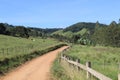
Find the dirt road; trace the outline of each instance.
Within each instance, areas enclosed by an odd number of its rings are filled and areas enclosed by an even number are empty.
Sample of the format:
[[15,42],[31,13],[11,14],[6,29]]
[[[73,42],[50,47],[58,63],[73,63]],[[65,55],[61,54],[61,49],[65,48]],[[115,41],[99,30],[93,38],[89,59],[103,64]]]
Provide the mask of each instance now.
[[0,79],[1,80],[49,80],[50,76],[50,69],[52,65],[52,64],[56,57],[58,53],[65,49],[66,48],[68,47],[66,46],[63,47],[58,49],[50,52],[44,55],[32,60],[28,62],[16,69],[9,73],[5,76]]

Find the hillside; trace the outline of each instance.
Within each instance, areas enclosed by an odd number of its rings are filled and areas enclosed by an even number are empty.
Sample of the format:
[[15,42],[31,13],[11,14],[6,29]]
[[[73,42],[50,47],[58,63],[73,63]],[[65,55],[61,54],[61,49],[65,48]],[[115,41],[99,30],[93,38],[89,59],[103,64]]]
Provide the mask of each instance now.
[[85,33],[89,33],[89,30],[85,28],[81,29],[80,31],[76,32],[73,33],[72,31],[68,31],[64,32],[64,30],[59,30],[55,32],[52,33],[52,35],[57,35],[55,34],[61,35],[67,37],[72,37],[72,35],[84,35]]
[[95,45],[110,46],[118,47],[120,46],[119,42],[120,44],[120,23],[118,23],[114,21],[113,21],[108,25],[102,24],[98,22],[94,23],[81,22],[79,23],[74,24],[62,30],[55,32],[52,34],[53,38],[60,39],[58,40],[65,41],[75,43],[85,45]]
[[[81,22],[74,24],[62,30],[58,30],[58,31],[52,33],[52,34],[56,34],[63,35],[69,32],[75,34],[79,34],[83,35],[87,30],[91,33],[93,32],[97,23],[84,22]],[[104,27],[108,25],[98,23],[99,26]]]
[[[64,32],[70,31],[75,32],[77,32],[83,29],[84,28],[91,30],[95,30],[94,29],[96,25],[96,23],[86,22],[80,22],[75,24],[74,24],[64,29]],[[99,23],[100,26],[108,26],[104,24],[101,24]]]
[[21,26],[17,26],[11,25],[7,23],[0,23],[0,34],[8,35],[17,37],[21,37],[28,38],[29,36],[38,37],[47,37],[45,36],[54,32],[63,29],[61,28],[45,28],[47,29],[39,28],[31,27]]
[[12,37],[10,36],[0,35],[0,61],[6,58],[8,58],[19,55],[28,54],[29,54],[33,51],[38,50],[42,50],[47,48],[53,45],[54,45],[61,43],[53,39],[48,39],[50,38],[43,39],[39,37],[40,38],[32,38],[32,37],[28,39],[22,38]]

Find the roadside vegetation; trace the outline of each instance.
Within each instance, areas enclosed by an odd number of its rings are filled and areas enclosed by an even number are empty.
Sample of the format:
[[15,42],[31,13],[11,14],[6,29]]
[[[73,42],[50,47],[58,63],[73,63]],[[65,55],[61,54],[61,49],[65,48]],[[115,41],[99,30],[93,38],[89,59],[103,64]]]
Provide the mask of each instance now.
[[92,47],[91,45],[91,47],[79,45],[73,45],[72,48],[68,49],[70,50],[64,53],[64,54],[69,56],[73,58],[74,59],[80,59],[81,63],[85,65],[86,62],[89,61],[92,63],[92,68],[101,73],[113,79],[113,80],[117,80],[119,71],[120,59],[120,48],[106,47],[98,46]]
[[[46,40],[39,38],[34,38],[34,41],[30,39],[21,38],[17,38],[8,36],[0,35],[0,40],[1,38],[0,45],[1,45],[0,48],[1,53],[0,54],[0,75],[2,75],[9,71],[10,70],[26,62],[27,61],[28,61],[36,57],[44,54],[50,51],[54,50],[63,46],[67,44],[64,44],[53,39],[44,39]],[[4,49],[4,53],[3,51]]]
[[96,23],[89,23],[83,22],[77,23],[66,28],[62,30],[57,31],[51,34],[53,35],[50,35],[54,38],[55,38],[61,41],[64,41],[77,44],[92,46],[96,45],[107,46],[116,47],[120,47],[120,36],[119,38],[120,34],[120,20],[117,24],[117,22],[113,21],[108,25],[102,24],[97,21]]
[[[117,76],[120,70],[117,68],[120,68],[118,65],[120,65],[120,19],[119,22],[112,21],[109,25],[99,23],[98,20],[96,23],[86,22],[80,22],[72,25],[64,29],[51,29],[31,28],[27,28],[23,26],[14,26],[3,23],[0,23],[0,34],[9,35],[9,36],[6,36],[0,35],[0,61],[5,61],[3,60],[10,61],[6,59],[10,59],[14,57],[19,60],[18,56],[25,55],[31,55],[31,53],[35,53],[35,55],[32,55],[32,59],[36,54],[38,54],[42,52],[37,52],[35,51],[40,51],[45,52],[42,50],[49,51],[50,46],[54,46],[62,43],[58,41],[66,42],[69,44],[72,44],[72,48],[68,51],[64,53],[64,54],[74,58],[74,59],[78,58],[80,59],[82,64],[85,64],[86,61],[91,61],[92,65],[92,68],[101,73],[113,79],[113,80],[117,80]],[[55,62],[52,70],[54,75],[57,76],[58,79],[56,80],[77,80],[77,77],[76,79],[71,77],[69,74],[67,66],[63,66],[63,64]],[[59,72],[57,67],[59,67],[60,71]],[[53,72],[58,71],[56,74]],[[9,62],[5,63],[3,64],[8,64]],[[54,40],[56,39],[59,40],[59,41]],[[7,71],[7,68],[5,68],[2,70],[6,69]],[[11,36],[15,36],[13,37],[9,37]],[[0,72],[0,73],[4,73],[2,72]],[[61,78],[60,76],[61,74]]]
[[53,64],[52,68],[51,69],[51,74],[52,72],[51,79],[54,80],[70,80],[70,76],[67,74],[65,68],[61,65],[63,64],[60,64],[58,59],[56,59]]
[[71,66],[69,66],[69,64],[63,60],[62,59],[60,63],[58,59],[56,59],[54,63],[52,68],[51,69],[51,73],[53,74],[52,77],[53,77],[52,80],[86,80],[85,72],[81,71],[83,72],[78,72],[76,68],[74,68]]
[[[117,80],[118,76],[118,73],[120,73],[120,19],[119,22],[112,21],[109,25],[102,24],[97,21],[96,23],[89,23],[83,22],[77,23],[66,28],[62,30],[57,31],[52,34],[52,37],[57,39],[61,41],[65,41],[73,44],[70,50],[64,53],[66,55],[72,57],[75,61],[75,59],[79,58],[82,64],[84,64],[88,61],[90,61],[92,64],[92,68],[101,73],[109,77],[114,80]],[[64,66],[64,70],[65,70],[69,69],[65,67]],[[77,80],[75,79],[69,78],[71,79],[69,80]],[[65,73],[66,74],[70,74],[66,71]],[[63,65],[62,63],[61,65]],[[79,80],[81,80],[80,78]]]
[[48,38],[47,39],[37,38],[32,38],[32,37],[28,39],[24,38],[19,38],[8,36],[0,35],[0,60],[5,60],[3,59],[8,58],[16,56],[25,54],[29,54],[31,52],[38,50],[43,50],[50,47],[61,43],[62,42],[59,42],[56,40]]

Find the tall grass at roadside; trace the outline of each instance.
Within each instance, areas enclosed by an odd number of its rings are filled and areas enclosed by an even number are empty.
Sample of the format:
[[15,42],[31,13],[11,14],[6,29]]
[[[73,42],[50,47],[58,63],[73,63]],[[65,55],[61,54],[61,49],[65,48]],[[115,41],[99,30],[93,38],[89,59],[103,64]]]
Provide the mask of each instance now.
[[81,71],[77,71],[76,67],[73,67],[73,65],[69,65],[67,62],[62,60],[61,63],[62,68],[63,67],[66,73],[70,78],[70,80],[86,80],[85,72]]
[[99,46],[93,47],[84,46],[78,45],[73,45],[71,49],[70,48],[67,52],[63,53],[71,57],[75,58],[79,58],[82,64],[85,64],[85,62],[90,61],[91,61],[92,65],[92,68],[99,72],[100,72],[105,75],[113,79],[113,80],[117,80],[118,72],[119,71],[118,67],[118,63],[120,63],[119,60],[120,62],[120,48],[106,47]]
[[[51,67],[51,72],[52,76],[51,74],[52,79],[50,80],[70,80],[70,78],[66,73],[64,69],[59,62],[59,61],[58,57],[54,62],[52,68]],[[59,56],[60,56],[60,55],[59,54]]]
[[[77,68],[72,66],[72,64],[70,67],[69,63],[65,62],[67,61],[61,60],[61,62],[57,61],[59,60],[57,58],[56,61],[55,61],[51,70],[52,73],[54,78],[51,80],[87,80],[86,76],[86,72],[82,70],[78,71],[77,72]],[[96,80],[97,79],[91,78],[92,80]]]

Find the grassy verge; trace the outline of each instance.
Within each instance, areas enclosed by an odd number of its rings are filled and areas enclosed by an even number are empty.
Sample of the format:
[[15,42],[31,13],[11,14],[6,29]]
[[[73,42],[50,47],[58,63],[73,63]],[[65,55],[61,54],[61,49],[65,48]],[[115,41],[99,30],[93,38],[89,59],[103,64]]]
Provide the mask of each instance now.
[[39,50],[43,50],[50,47],[55,45],[56,44],[62,43],[60,42],[59,42],[56,40],[49,38],[45,39],[39,38],[28,38],[30,39],[20,38],[12,37],[10,36],[0,35],[0,61],[4,60],[5,58],[9,58],[14,57],[20,55],[30,54],[32,52],[37,50],[41,51]]
[[58,60],[59,59],[56,59],[53,64],[52,68],[51,69],[52,76],[52,80],[70,80],[70,77],[66,74],[65,70],[61,65]]
[[29,53],[23,54],[22,53],[20,54],[12,55],[12,53],[10,57],[4,57],[3,55],[4,58],[0,60],[0,75],[3,75],[7,72],[14,68],[15,68],[20,65],[26,62],[27,61],[28,61],[38,56],[40,56],[46,53],[54,50],[66,45],[67,44],[57,43],[56,45],[54,44],[53,46],[53,43],[51,47],[49,43],[49,46],[45,47],[41,49],[34,50]]
[[[77,70],[75,66],[73,68],[73,66],[68,64],[66,61],[62,60],[60,61],[62,62],[58,62],[58,58],[54,63],[52,68],[51,71],[53,77],[55,77],[51,80],[87,80],[86,76],[86,72],[82,70],[78,71]],[[91,79],[91,80],[95,80],[92,76]]]
[[92,68],[101,73],[113,79],[113,80],[117,80],[118,73],[119,71],[118,67],[118,63],[120,63],[120,48],[107,47],[95,46],[97,47],[92,47],[77,45],[73,45],[71,49],[68,51],[64,53],[64,54],[69,56],[73,58],[74,59],[75,59],[79,58],[82,64],[85,64],[85,62],[90,61],[91,61],[92,65]]
[[32,59],[36,57],[44,54],[50,51],[52,51],[56,49],[66,45],[67,44],[61,44],[51,47],[48,48],[40,51],[36,51],[32,52],[29,54],[27,54],[23,55],[10,58],[7,58],[2,61],[0,61],[0,73],[1,75],[16,67],[20,65],[20,64],[24,64],[23,63]]

